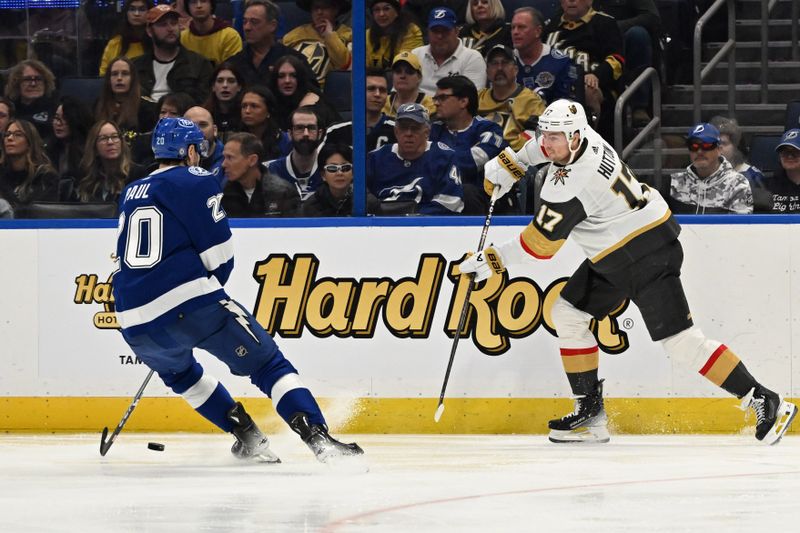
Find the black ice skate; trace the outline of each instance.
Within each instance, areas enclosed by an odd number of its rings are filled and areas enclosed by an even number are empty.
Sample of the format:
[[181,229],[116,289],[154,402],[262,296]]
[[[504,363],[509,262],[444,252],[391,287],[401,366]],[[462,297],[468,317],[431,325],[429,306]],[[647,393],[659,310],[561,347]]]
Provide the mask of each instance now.
[[289,424],[292,430],[298,434],[306,445],[310,448],[320,462],[325,463],[339,458],[352,456],[363,455],[363,450],[355,443],[346,444],[338,441],[330,436],[325,426],[316,424],[310,424],[306,413],[296,413],[292,418]]
[[269,441],[258,428],[241,403],[237,402],[235,406],[228,411],[227,417],[234,425],[232,432],[237,439],[231,449],[232,454],[238,458],[243,459],[250,459],[261,462],[272,463],[281,463],[280,459],[269,449]]
[[556,443],[573,443],[580,442],[607,443],[610,439],[607,427],[607,420],[602,395],[602,379],[595,386],[594,392],[588,395],[575,397],[575,408],[573,412],[559,419],[551,420],[548,425],[550,430],[549,441]]
[[776,393],[759,385],[750,390],[742,399],[741,408],[744,412],[750,407],[756,412],[756,438],[765,443],[771,445],[777,444],[788,429],[797,413],[798,409],[794,404],[785,401]]

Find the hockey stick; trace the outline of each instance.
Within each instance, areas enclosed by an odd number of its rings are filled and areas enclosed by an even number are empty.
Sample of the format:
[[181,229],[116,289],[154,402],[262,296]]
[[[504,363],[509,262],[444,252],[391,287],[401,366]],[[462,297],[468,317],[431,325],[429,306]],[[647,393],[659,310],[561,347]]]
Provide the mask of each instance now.
[[151,369],[145,379],[119,423],[109,439],[106,442],[106,438],[108,434],[108,427],[104,427],[101,437],[100,450],[101,456],[105,456],[108,451],[119,434],[141,398],[145,389],[154,373],[154,370]]
[[[469,301],[474,284],[473,282],[474,274],[469,275],[469,284],[466,291],[464,302],[459,319],[458,326],[455,333],[447,367],[440,395],[437,409],[434,416],[434,421],[438,423],[444,411],[444,398],[461,332],[465,323],[469,305]],[[493,214],[495,203],[498,197],[499,187],[495,186],[491,198],[487,214],[480,238],[479,244],[477,250],[478,252],[483,249]]]

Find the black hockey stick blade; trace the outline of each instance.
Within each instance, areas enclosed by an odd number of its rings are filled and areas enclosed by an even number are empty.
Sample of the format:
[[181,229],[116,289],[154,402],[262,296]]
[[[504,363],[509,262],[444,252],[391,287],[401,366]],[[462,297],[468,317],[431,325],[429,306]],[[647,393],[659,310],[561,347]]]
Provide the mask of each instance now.
[[101,456],[105,456],[113,441],[107,443],[106,438],[108,434],[108,427],[104,427],[101,435],[100,452]]

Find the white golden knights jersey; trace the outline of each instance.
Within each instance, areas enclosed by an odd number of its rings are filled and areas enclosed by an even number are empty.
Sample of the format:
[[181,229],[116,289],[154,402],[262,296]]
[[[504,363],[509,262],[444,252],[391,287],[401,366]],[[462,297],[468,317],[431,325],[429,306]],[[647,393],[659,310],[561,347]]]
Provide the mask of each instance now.
[[[633,173],[612,148],[595,132],[587,127],[586,138],[581,144],[572,163],[564,166],[551,164],[540,192],[541,205],[532,222],[521,232],[520,243],[525,252],[538,259],[550,259],[571,235],[598,272],[610,272],[626,266],[678,237],[680,227],[673,217],[665,201],[657,191],[638,181]],[[540,146],[534,138],[518,153],[520,161],[531,164],[542,163],[543,157]]]

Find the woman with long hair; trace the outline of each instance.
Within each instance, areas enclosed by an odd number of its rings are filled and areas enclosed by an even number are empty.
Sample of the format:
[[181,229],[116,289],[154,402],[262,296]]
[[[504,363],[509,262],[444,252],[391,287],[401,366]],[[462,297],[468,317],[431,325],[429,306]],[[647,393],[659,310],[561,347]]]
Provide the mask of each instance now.
[[286,155],[291,149],[291,141],[287,133],[281,130],[274,119],[273,114],[277,108],[276,99],[270,90],[263,86],[255,85],[248,88],[243,92],[241,102],[241,119],[242,131],[255,135],[262,143],[264,151],[264,160],[268,161]]
[[203,105],[211,114],[217,127],[219,137],[224,139],[226,133],[240,130],[240,105],[241,95],[245,82],[244,77],[236,66],[228,62],[222,62],[213,72],[211,78],[211,92]]
[[16,108],[16,117],[33,123],[41,138],[50,135],[50,125],[55,107],[53,97],[56,88],[55,77],[51,70],[42,62],[34,59],[27,59],[16,64],[9,73],[5,88],[5,96],[13,102]]
[[118,124],[129,144],[135,139],[138,134],[151,130],[155,123],[155,106],[150,102],[143,99],[137,71],[130,58],[119,56],[111,60],[104,76],[103,89],[95,107],[95,119],[114,122]]
[[115,123],[108,121],[99,121],[92,126],[87,137],[84,153],[81,163],[82,176],[77,186],[73,199],[80,202],[117,202],[119,195],[127,183],[134,181],[145,175],[144,169],[131,160],[129,148],[123,139],[123,132]]
[[146,15],[148,10],[154,6],[152,0],[125,0],[122,16],[117,34],[109,40],[104,50],[99,67],[99,75],[104,76],[113,59],[122,56],[132,59],[142,55],[145,50],[145,46],[149,46],[150,40],[146,33]]
[[3,137],[3,150],[0,156],[0,197],[4,198],[14,207],[36,201],[58,201],[58,177],[46,155],[41,137],[33,124],[26,120],[14,119],[9,124]]
[[291,115],[296,108],[304,106],[312,106],[316,109],[324,127],[341,121],[341,117],[322,95],[319,89],[313,82],[313,74],[304,62],[295,55],[285,55],[278,59],[274,66],[270,80],[270,88],[275,98],[277,105],[273,112],[273,117],[282,130],[287,131],[291,126]]
[[466,25],[462,28],[459,35],[465,47],[477,50],[483,56],[495,46],[499,44],[512,47],[510,25],[505,20],[505,10],[501,0],[471,0],[466,13]]
[[410,51],[424,44],[421,31],[418,25],[411,21],[409,15],[401,9],[399,0],[370,0],[369,5],[371,19],[366,33],[367,53],[367,67],[390,69],[393,58],[402,51]]
[[79,166],[83,153],[88,132],[93,122],[91,113],[86,105],[76,98],[69,96],[63,96],[59,101],[52,121],[52,134],[47,143],[46,148],[48,156],[55,169],[61,178],[70,177],[74,179],[79,177]]

